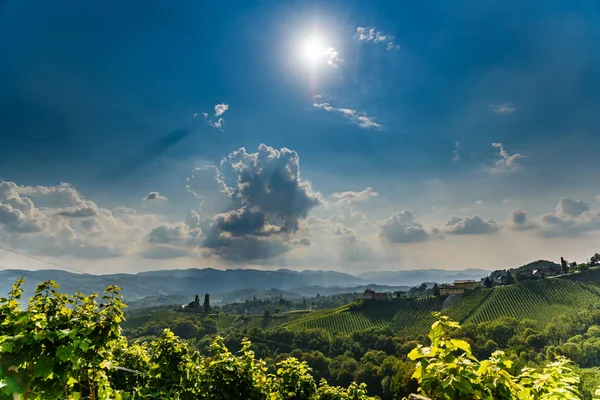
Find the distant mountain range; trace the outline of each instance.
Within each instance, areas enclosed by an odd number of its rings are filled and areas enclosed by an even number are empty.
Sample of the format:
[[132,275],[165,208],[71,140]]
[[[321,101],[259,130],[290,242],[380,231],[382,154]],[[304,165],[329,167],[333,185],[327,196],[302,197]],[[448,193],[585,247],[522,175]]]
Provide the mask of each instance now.
[[373,282],[390,285],[402,285],[415,286],[425,282],[449,283],[455,280],[470,279],[478,280],[483,277],[489,275],[491,271],[482,269],[449,270],[439,269],[425,269],[423,270],[384,271],[371,271],[362,273],[357,276],[372,283]]
[[180,302],[182,298],[188,298],[197,293],[205,293],[222,294],[248,288],[265,289],[277,289],[285,291],[292,291],[299,296],[312,296],[318,293],[323,295],[348,291],[364,290],[365,287],[376,285],[411,287],[426,282],[447,282],[456,279],[480,279],[491,271],[476,269],[452,271],[438,269],[394,271],[375,271],[362,273],[357,276],[335,271],[295,271],[287,269],[281,269],[273,271],[249,269],[236,269],[220,270],[208,268],[202,269],[168,270],[151,271],[132,274],[119,274],[99,275],[79,274],[58,270],[0,270],[0,297],[7,294],[15,280],[25,275],[25,298],[31,296],[36,285],[47,279],[53,279],[61,285],[61,291],[68,293],[79,291],[84,293],[101,292],[110,284],[116,284],[122,287],[125,300],[133,301],[148,297],[171,297],[174,302]]

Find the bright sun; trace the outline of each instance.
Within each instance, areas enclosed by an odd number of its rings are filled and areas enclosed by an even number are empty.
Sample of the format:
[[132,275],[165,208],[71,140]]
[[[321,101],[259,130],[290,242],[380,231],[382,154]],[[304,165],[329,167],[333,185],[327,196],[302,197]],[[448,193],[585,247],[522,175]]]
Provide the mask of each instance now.
[[304,42],[302,49],[302,55],[309,63],[314,64],[318,62],[323,59],[325,52],[325,48],[322,43],[320,39],[316,37],[312,37]]

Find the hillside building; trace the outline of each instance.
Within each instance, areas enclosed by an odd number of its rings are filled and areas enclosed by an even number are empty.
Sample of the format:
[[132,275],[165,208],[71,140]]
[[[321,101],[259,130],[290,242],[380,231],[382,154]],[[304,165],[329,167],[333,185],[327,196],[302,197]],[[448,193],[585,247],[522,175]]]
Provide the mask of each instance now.
[[448,295],[461,294],[465,292],[465,290],[474,290],[476,287],[476,282],[473,280],[456,280],[451,284],[443,284],[439,286],[440,295]]
[[378,292],[376,292],[370,289],[366,289],[364,293],[363,294],[363,299],[368,300],[386,300],[390,299],[388,293]]
[[507,270],[495,270],[497,271],[493,271],[490,275],[490,277],[493,283],[503,285],[507,284],[508,280],[509,271]]
[[468,290],[472,290],[476,288],[476,281],[474,280],[455,280],[453,286],[454,284],[454,287],[462,288]]

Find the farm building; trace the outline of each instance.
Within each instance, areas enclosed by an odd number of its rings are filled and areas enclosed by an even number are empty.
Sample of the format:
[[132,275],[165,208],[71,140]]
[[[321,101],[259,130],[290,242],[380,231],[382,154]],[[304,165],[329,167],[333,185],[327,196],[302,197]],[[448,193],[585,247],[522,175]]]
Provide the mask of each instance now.
[[387,300],[390,298],[388,294],[389,293],[377,292],[367,288],[363,294],[363,299],[368,300]]
[[465,290],[472,290],[476,288],[476,282],[473,280],[456,280],[451,284],[443,284],[439,286],[440,295],[446,295],[461,294],[465,292]]

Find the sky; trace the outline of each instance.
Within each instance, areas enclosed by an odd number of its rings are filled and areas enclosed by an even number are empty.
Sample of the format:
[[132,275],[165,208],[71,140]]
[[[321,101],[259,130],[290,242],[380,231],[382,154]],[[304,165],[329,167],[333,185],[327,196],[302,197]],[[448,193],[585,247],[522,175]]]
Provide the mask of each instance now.
[[[515,267],[539,259],[584,261],[600,249],[600,176],[595,165],[600,138],[600,7],[595,1],[468,1],[464,2],[332,1],[68,1],[0,0],[0,244],[3,248],[92,273],[135,272],[146,270],[192,268],[326,269],[355,273],[373,270],[495,268]],[[0,268],[57,268],[50,264],[0,249]]]

